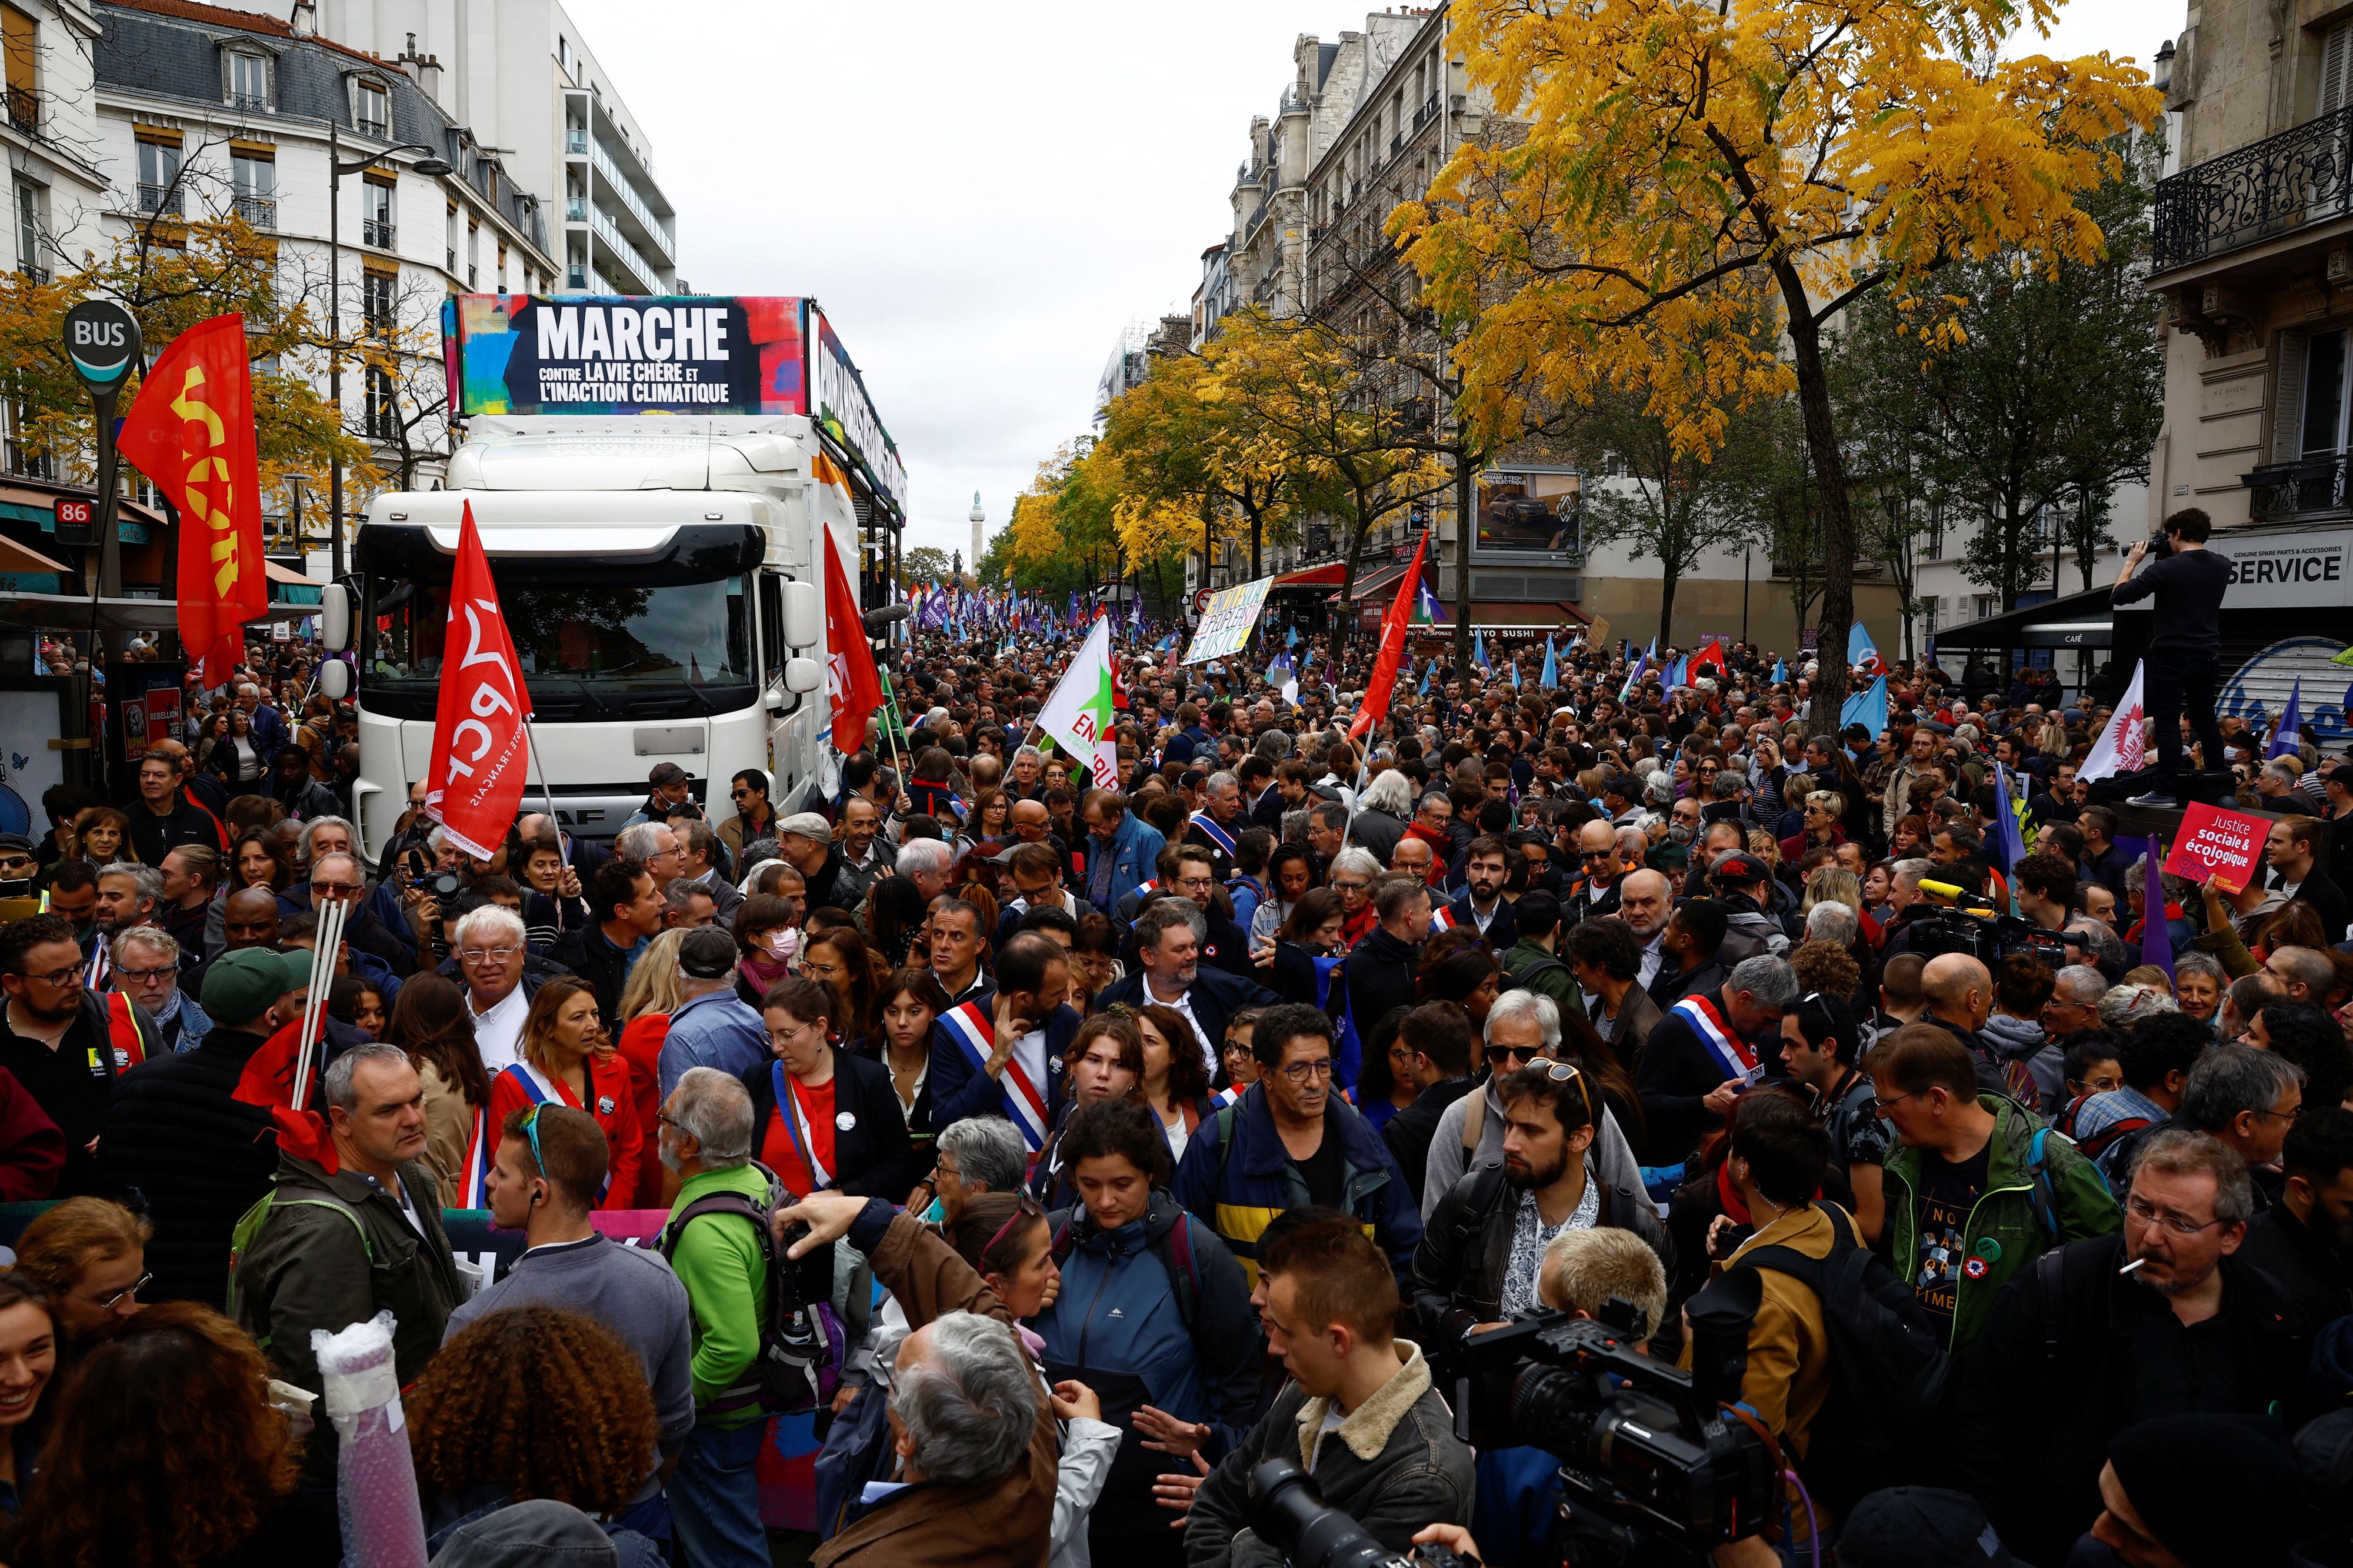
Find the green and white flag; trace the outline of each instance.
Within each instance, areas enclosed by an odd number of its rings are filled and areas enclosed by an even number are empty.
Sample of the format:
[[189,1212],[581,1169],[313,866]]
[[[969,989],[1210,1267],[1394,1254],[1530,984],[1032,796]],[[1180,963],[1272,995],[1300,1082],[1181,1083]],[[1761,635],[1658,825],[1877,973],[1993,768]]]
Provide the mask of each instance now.
[[1108,622],[1099,617],[1039,715],[1038,726],[1074,758],[1088,762],[1096,787],[1115,788],[1119,773],[1113,731],[1115,721]]

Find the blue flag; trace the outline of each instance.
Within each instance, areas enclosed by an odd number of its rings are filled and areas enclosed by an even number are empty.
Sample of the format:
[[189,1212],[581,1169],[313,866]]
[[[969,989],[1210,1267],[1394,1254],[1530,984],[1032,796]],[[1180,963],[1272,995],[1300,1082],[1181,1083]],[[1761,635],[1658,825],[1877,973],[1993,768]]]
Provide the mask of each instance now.
[[1509,667],[1513,686],[1515,690],[1522,689],[1522,679],[1520,668],[1515,657],[1510,663]]
[[2282,716],[2274,729],[2265,754],[2267,760],[2283,756],[2300,756],[2301,739],[2300,675],[2292,683],[2291,693]]
[[1431,673],[1435,661],[1431,660],[1424,664],[1416,697],[1425,697],[1429,694],[1431,678]]
[[1645,656],[1646,660],[1655,660],[1658,655],[1658,637],[1654,634]]
[[1770,682],[1777,685],[1785,682],[1787,679],[1786,662],[1778,658],[1770,676]]
[[1647,668],[1650,658],[1649,653],[1645,652],[1639,657],[1621,690],[1619,699],[1621,703],[1629,700],[1631,693],[1641,680]]
[[1851,625],[1847,653],[1849,666],[1862,668],[1865,673],[1876,676],[1881,672],[1877,651],[1862,623],[1858,619]]
[[1483,631],[1474,629],[1474,644],[1472,659],[1474,668],[1489,669],[1492,674],[1492,667],[1483,646]]
[[1556,689],[1558,684],[1556,652],[1552,637],[1548,634],[1546,641],[1546,653],[1540,678],[1540,685],[1547,689]]
[[1985,847],[1995,868],[2008,876],[2028,855],[2019,816],[2019,800],[2010,771],[1998,761],[1995,764],[1997,800],[1995,823]]
[[1888,725],[1888,705],[1885,676],[1874,677],[1869,687],[1850,694],[1841,709],[1841,728],[1849,724],[1862,724],[1874,737]]
[[2144,915],[2141,927],[2140,963],[2159,966],[2169,978],[2174,974],[2172,948],[2160,868],[2162,862],[2162,839],[2153,837],[2148,840],[2145,862]]
[[1299,636],[1295,626],[1287,628],[1286,636],[1286,647],[1295,648],[1299,641]]
[[1665,683],[1670,690],[1688,685],[1688,657],[1677,658],[1668,673]]

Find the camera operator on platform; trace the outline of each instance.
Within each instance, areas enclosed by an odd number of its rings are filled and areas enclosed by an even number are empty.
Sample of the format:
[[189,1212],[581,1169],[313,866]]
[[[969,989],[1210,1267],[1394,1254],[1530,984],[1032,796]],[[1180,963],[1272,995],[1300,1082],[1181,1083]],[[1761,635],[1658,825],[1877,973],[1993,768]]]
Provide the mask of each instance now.
[[2145,658],[2147,710],[2156,729],[2156,778],[2150,789],[2129,803],[2137,806],[2171,807],[2178,805],[2181,749],[2179,727],[2185,711],[2201,749],[2204,770],[2222,767],[2223,743],[2214,714],[2218,684],[2219,611],[2232,577],[2232,561],[2207,548],[2211,521],[2202,510],[2189,507],[2166,519],[2156,562],[2139,570],[2155,540],[2135,544],[2111,592],[2112,605],[2119,607],[2155,595],[2152,632]]

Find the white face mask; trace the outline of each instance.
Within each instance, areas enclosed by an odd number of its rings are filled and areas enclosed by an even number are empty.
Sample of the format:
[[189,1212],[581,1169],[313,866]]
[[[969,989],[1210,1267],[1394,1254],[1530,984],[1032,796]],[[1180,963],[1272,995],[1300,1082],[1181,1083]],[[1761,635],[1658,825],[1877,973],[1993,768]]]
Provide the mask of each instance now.
[[771,933],[767,945],[770,955],[780,962],[790,963],[796,957],[800,947],[801,932],[795,928],[786,928]]

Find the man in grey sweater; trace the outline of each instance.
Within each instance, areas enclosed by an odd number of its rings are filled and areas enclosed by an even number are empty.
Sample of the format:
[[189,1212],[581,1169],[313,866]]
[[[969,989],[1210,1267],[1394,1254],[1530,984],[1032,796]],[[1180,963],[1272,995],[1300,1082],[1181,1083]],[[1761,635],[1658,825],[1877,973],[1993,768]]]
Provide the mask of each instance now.
[[458,1307],[448,1320],[444,1343],[487,1313],[524,1304],[552,1306],[586,1315],[613,1332],[638,1354],[651,1389],[659,1422],[658,1456],[649,1456],[649,1473],[637,1499],[619,1521],[659,1540],[670,1536],[661,1489],[694,1424],[689,1303],[686,1290],[659,1251],[614,1243],[595,1229],[591,1218],[608,1172],[609,1152],[604,1133],[587,1111],[543,1103],[508,1115],[485,1186],[491,1219],[498,1227],[524,1232],[527,1249],[507,1276]]

